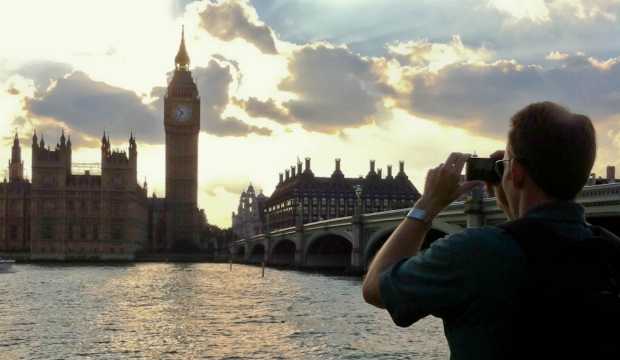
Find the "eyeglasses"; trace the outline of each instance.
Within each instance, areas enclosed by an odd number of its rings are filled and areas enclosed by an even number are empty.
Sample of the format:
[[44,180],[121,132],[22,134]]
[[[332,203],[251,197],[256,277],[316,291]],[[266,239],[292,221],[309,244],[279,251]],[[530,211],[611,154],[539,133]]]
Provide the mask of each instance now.
[[501,159],[503,160],[498,160],[494,163],[494,167],[493,168],[495,172],[499,177],[500,179],[504,176],[503,175],[505,168],[505,162],[508,162],[514,160],[512,159]]

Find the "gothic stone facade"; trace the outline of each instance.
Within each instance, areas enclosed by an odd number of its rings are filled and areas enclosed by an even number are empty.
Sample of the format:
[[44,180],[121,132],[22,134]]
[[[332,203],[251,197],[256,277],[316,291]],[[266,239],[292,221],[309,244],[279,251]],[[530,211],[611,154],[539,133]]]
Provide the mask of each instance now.
[[[54,148],[46,147],[43,137],[39,142],[36,133],[32,140],[32,182],[24,179],[19,140],[15,139],[10,163],[9,180],[0,185],[0,202],[2,209],[0,213],[0,251],[29,253],[31,259],[132,259],[136,251],[142,249],[147,235],[147,211],[146,190],[138,185],[136,177],[137,151],[135,139],[131,136],[129,142],[129,153],[111,150],[109,138],[104,135],[101,148],[101,175],[92,175],[87,171],[83,174],[72,174],[72,147],[70,139],[65,139],[64,132]],[[12,169],[13,164],[20,164],[21,168],[18,172]]]
[[398,174],[393,177],[391,165],[387,167],[387,176],[383,178],[381,169],[375,170],[375,161],[370,161],[370,169],[366,177],[352,178],[346,178],[340,168],[340,159],[335,159],[335,168],[330,177],[316,177],[310,168],[310,159],[306,157],[304,170],[301,162],[280,174],[279,182],[274,192],[265,204],[265,218],[270,229],[277,229],[296,225],[297,216],[305,223],[340,217],[350,216],[354,214],[357,199],[356,188],[360,189],[361,213],[367,213],[411,207],[421,195],[405,173],[403,160],[401,161]]
[[189,68],[190,60],[185,47],[183,34],[180,46],[175,59],[175,69],[164,99],[164,124],[166,140],[166,196],[164,201],[154,196],[149,200],[149,218],[152,224],[149,240],[154,251],[191,251],[200,247],[200,230],[204,225],[203,216],[197,206],[198,182],[198,151],[200,124],[200,99],[198,91]]
[[246,239],[258,234],[262,234],[265,230],[263,225],[265,220],[264,217],[264,209],[267,198],[261,191],[257,196],[254,187],[250,184],[246,191],[243,191],[240,197],[237,213],[238,214],[232,213],[232,230],[236,238],[241,239],[246,238]]
[[206,225],[206,216],[197,208],[198,138],[200,127],[200,98],[189,68],[190,61],[182,36],[179,50],[175,58],[175,70],[164,100],[164,125],[166,137],[166,198],[146,198],[146,184],[141,188],[136,181],[137,147],[132,134],[129,143],[129,153],[111,150],[109,138],[103,136],[101,150],[101,175],[71,173],[71,141],[65,139],[64,132],[54,148],[46,147],[44,140],[33,136],[32,151],[32,183],[24,179],[19,140],[15,139],[9,169],[9,181],[0,184],[0,251],[28,252],[33,259],[98,258],[132,258],[137,251],[153,252],[181,250],[198,247],[200,230]]

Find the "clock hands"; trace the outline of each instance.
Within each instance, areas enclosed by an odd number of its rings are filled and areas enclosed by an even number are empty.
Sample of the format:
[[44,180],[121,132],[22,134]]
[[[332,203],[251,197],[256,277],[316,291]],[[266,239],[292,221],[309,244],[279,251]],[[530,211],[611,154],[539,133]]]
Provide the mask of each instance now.
[[177,108],[176,113],[176,119],[179,120],[182,118],[184,113],[182,108]]
[[175,112],[174,117],[177,121],[186,121],[190,118],[192,113],[192,109],[189,107],[183,105],[179,105],[175,108]]

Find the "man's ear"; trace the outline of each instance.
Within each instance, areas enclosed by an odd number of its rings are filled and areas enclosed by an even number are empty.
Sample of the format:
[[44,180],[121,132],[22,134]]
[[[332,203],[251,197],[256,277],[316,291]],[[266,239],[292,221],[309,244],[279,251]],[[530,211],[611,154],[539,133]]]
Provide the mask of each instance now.
[[518,189],[522,189],[524,187],[527,175],[524,167],[518,160],[514,160],[512,161],[511,162],[511,170],[512,178],[514,186]]

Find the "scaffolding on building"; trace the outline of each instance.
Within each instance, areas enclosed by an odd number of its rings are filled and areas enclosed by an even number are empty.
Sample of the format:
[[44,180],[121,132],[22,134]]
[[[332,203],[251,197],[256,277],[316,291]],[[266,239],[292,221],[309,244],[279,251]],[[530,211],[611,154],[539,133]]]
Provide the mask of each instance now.
[[101,163],[97,162],[87,163],[89,162],[78,162],[76,163],[72,163],[72,174],[80,175],[83,174],[97,175],[101,175]]

